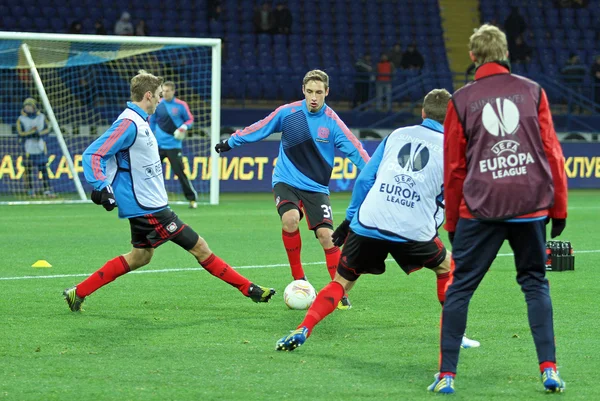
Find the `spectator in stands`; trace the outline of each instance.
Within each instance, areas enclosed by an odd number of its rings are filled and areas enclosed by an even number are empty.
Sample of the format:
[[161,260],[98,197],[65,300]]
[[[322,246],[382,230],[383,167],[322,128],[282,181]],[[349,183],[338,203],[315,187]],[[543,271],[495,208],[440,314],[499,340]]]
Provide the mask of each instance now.
[[147,25],[146,25],[144,20],[140,20],[136,25],[135,30],[135,35],[138,36],[148,36],[149,33]]
[[[594,87],[593,96],[593,100],[596,104],[600,104],[600,55],[595,56],[595,63],[592,65],[591,70],[592,80]],[[600,111],[600,105],[597,109],[597,111]]]
[[424,64],[424,59],[420,52],[417,50],[416,43],[413,42],[408,46],[406,51],[402,54],[402,69],[407,70],[419,70],[419,71],[423,68]]
[[281,1],[277,3],[276,9],[273,14],[274,14],[274,19],[275,33],[288,35],[290,34],[293,18],[291,13],[286,3]]
[[[390,62],[386,53],[381,53],[380,60],[377,65],[376,93],[377,99],[376,97],[377,109],[380,111],[389,112],[392,108],[392,79],[394,71],[394,65]],[[383,103],[385,98],[385,106],[384,108]]]
[[103,22],[100,18],[99,20],[96,20],[94,24],[95,32],[96,35],[107,35],[107,32]]
[[390,61],[394,66],[396,68],[400,68],[402,64],[402,56],[403,52],[401,46],[402,45],[398,42],[389,50],[388,55],[388,57]]
[[80,21],[76,20],[71,23],[71,24],[68,31],[69,34],[82,34],[82,24]]
[[527,63],[531,61],[532,52],[532,48],[525,43],[522,36],[518,36],[510,50],[509,54],[511,63]]
[[37,107],[37,102],[32,98],[28,98],[24,101],[22,111],[16,122],[17,131],[25,153],[23,160],[25,187],[29,196],[34,197],[36,196],[35,186],[33,182],[34,178],[38,177],[38,170],[41,174],[42,178],[43,195],[47,197],[56,197],[50,186],[47,166],[48,162],[46,143],[45,138],[50,131],[50,125],[47,118]]
[[587,69],[581,62],[578,55],[574,53],[570,53],[569,58],[566,65],[561,69],[561,74],[564,82],[570,86],[576,87],[580,86],[583,82],[584,77],[587,72]]
[[264,2],[261,7],[261,8],[256,10],[253,20],[255,28],[255,33],[273,33],[274,25],[275,24],[273,12],[272,12],[270,3]]
[[209,21],[212,20],[215,14],[220,6],[221,5],[219,0],[209,0],[205,3],[207,3],[207,16]]
[[[571,53],[568,60],[566,65],[562,68],[560,72],[562,77],[563,82],[571,89],[575,91],[580,94],[583,88],[582,87],[585,76],[587,74],[587,70],[586,66],[582,64],[577,54]],[[568,104],[569,108],[569,112],[573,112],[573,106],[570,100]]]
[[366,54],[355,62],[355,90],[353,104],[353,108],[368,101],[370,93],[370,83],[373,70],[372,60],[370,54]]
[[115,25],[114,32],[116,35],[133,36],[134,34],[134,27],[131,21],[131,15],[126,11],[122,13],[120,18]]
[[216,3],[211,10],[209,14],[209,22],[220,22],[222,17],[222,6],[220,3]]
[[527,25],[523,16],[519,12],[518,7],[512,5],[511,11],[504,23],[504,28],[507,38],[509,49],[513,46],[515,41],[517,37],[523,34],[527,28]]

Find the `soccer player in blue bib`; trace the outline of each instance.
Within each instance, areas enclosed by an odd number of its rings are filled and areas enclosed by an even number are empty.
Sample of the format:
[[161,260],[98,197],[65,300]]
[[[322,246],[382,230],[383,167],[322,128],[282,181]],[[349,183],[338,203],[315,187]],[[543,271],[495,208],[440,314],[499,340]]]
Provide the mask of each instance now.
[[[313,230],[325,253],[326,263],[330,276],[334,277],[340,255],[340,249],[332,243],[333,224],[328,187],[334,161],[334,149],[338,148],[361,170],[370,158],[358,140],[333,110],[325,104],[325,99],[329,92],[329,77],[325,72],[318,70],[311,70],[304,76],[302,87],[305,99],[281,106],[264,119],[233,133],[230,138],[215,146],[215,150],[220,153],[245,144],[259,141],[276,132],[282,132],[280,149],[272,180],[273,190],[276,206],[282,222],[282,237],[294,280],[306,279],[300,259],[301,239],[298,227],[300,221],[305,215],[309,229]],[[349,309],[351,305],[346,296],[339,303],[339,309]]]
[[[390,253],[407,275],[425,266],[436,273],[438,299],[443,306],[450,275],[451,257],[438,236],[437,230],[444,220],[443,187],[443,123],[450,94],[444,89],[435,89],[425,96],[422,112],[423,122],[419,125],[406,127],[395,130],[380,144],[357,179],[344,222],[333,233],[334,245],[344,245],[336,275],[331,283],[321,290],[297,329],[277,342],[276,349],[290,351],[303,344],[317,323],[335,310],[335,306],[346,292],[351,289],[362,274],[383,274],[386,270],[385,261]],[[463,336],[463,348],[478,347],[479,343]]]
[[163,99],[158,105],[155,112],[150,118],[150,126],[157,140],[159,149],[159,155],[161,160],[168,159],[174,173],[178,178],[185,196],[189,203],[190,208],[197,208],[196,198],[197,194],[185,172],[182,156],[182,150],[183,142],[187,135],[187,131],[193,126],[194,118],[186,102],[175,97],[175,83],[168,81],[163,84]]
[[209,250],[208,243],[190,227],[181,221],[168,205],[157,141],[148,123],[149,116],[154,113],[162,94],[162,78],[141,70],[131,81],[131,101],[110,128],[87,148],[83,155],[83,164],[86,180],[93,186],[92,201],[111,212],[117,206],[119,217],[129,219],[133,249],[128,253],[110,260],[101,268],[81,283],[64,291],[63,295],[72,311],[79,311],[86,297],[122,275],[148,264],[152,258],[155,248],[168,241],[172,241],[193,255],[196,259],[209,273],[231,285],[255,302],[267,302],[276,291],[252,283]]

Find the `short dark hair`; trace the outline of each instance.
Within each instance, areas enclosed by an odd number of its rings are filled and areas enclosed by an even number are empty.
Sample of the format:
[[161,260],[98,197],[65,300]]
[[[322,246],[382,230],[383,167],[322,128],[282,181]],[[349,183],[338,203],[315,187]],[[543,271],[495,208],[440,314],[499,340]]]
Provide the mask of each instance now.
[[424,99],[423,106],[425,117],[436,121],[443,124],[446,114],[448,103],[451,98],[451,94],[445,89],[434,89],[427,94]]

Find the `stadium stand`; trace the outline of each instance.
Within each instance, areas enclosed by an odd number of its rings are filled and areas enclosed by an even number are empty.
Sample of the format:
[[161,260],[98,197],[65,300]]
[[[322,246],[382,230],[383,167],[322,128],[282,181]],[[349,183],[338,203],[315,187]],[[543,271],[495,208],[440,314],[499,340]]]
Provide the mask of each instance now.
[[[393,79],[395,112],[404,104],[416,105],[425,90],[440,86],[451,91],[468,78],[463,70],[458,70],[454,54],[467,55],[462,53],[466,40],[449,44],[452,36],[448,29],[461,24],[451,21],[447,0],[375,0],[287,1],[293,20],[290,35],[256,34],[253,22],[254,13],[264,0],[178,1],[175,6],[160,3],[155,6],[141,0],[131,0],[125,3],[114,0],[80,0],[74,8],[68,0],[4,0],[0,6],[0,29],[8,31],[65,32],[73,20],[82,20],[84,33],[94,33],[94,21],[101,20],[109,32],[113,32],[114,24],[125,9],[136,10],[132,17],[134,23],[141,19],[146,21],[150,35],[162,36],[219,37],[224,41],[222,72],[222,97],[232,105],[243,107],[256,100],[287,101],[298,97],[298,83],[305,72],[313,68],[321,68],[330,74],[332,90],[329,100],[351,102],[354,96],[355,75],[354,62],[368,52],[374,61],[399,41],[404,51],[413,41],[425,59],[421,73],[397,68]],[[532,0],[471,0],[482,22],[494,22],[502,26],[512,6],[516,6],[527,22],[524,40],[534,50],[531,62],[513,65],[513,71],[537,80],[544,85],[553,104],[584,103],[594,95],[592,78],[589,73],[582,77],[583,83],[577,88],[566,87],[560,72],[572,52],[576,54],[589,70],[598,51],[596,44],[599,37],[600,2],[592,0],[586,8],[555,8],[550,1],[543,3]],[[13,79],[2,99],[8,102],[16,101],[10,95],[10,87],[20,83]],[[210,6],[219,3],[221,10],[214,19]],[[357,112],[363,112],[373,106],[373,102],[358,107]],[[3,108],[3,115],[20,108],[16,105]],[[595,113],[596,105],[585,105],[582,110]],[[459,30],[458,37],[463,38],[463,33]],[[275,6],[278,0],[269,0]]]

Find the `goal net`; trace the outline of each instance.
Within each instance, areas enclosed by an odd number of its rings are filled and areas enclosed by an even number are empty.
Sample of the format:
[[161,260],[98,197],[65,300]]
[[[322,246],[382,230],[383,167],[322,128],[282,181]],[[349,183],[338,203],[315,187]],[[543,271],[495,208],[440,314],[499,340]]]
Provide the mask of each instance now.
[[[81,156],[86,147],[107,129],[123,110],[130,99],[130,80],[141,69],[175,83],[175,97],[187,103],[195,121],[183,141],[182,153],[185,171],[197,193],[197,202],[218,204],[219,192],[218,169],[218,158],[213,149],[219,138],[220,114],[220,39],[171,38],[46,34],[0,32],[0,82],[4,83],[0,96],[0,203],[38,203],[87,201],[91,188],[84,179]],[[186,201],[180,183],[166,158],[163,165],[166,186],[170,202]]]

